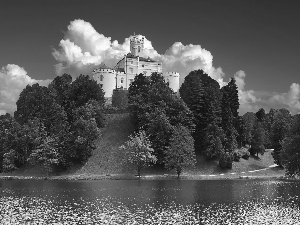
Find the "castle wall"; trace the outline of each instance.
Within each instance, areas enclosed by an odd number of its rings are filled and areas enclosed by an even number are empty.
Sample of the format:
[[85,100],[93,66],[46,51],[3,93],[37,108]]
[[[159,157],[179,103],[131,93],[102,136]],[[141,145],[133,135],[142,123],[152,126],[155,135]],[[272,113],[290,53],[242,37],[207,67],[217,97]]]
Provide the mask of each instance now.
[[108,69],[101,69],[95,71],[93,77],[102,88],[105,93],[104,97],[112,97],[113,91],[113,89],[115,89],[116,82],[115,77],[116,77],[116,73],[114,70]]
[[164,78],[166,82],[169,82],[169,86],[174,92],[178,92],[179,90],[179,73],[175,72],[166,72],[164,73],[163,74]]

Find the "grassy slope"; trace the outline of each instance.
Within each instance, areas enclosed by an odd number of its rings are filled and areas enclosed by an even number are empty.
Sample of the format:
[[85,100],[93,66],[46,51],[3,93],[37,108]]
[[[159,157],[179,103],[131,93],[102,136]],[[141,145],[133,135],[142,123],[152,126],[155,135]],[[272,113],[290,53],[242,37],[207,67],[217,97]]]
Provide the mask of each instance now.
[[129,139],[128,136],[133,133],[134,129],[131,123],[130,118],[128,114],[108,114],[106,117],[106,127],[102,131],[102,135],[99,139],[96,144],[97,148],[93,151],[92,156],[85,165],[76,172],[76,174],[101,174],[116,173],[120,173],[124,170],[120,166],[120,161],[122,160],[119,155],[118,152],[119,147],[125,143]]
[[[126,169],[122,168],[120,161],[122,160],[117,149],[128,140],[128,136],[134,131],[128,114],[116,114],[114,115],[108,115],[106,128],[104,128],[102,136],[97,143],[97,147],[93,153],[93,155],[86,164],[86,165],[79,169],[75,174],[113,174],[126,172]],[[248,160],[240,159],[240,162],[234,162],[232,170],[221,170],[218,165],[218,161],[207,161],[201,156],[197,156],[197,162],[196,167],[185,170],[183,174],[190,175],[204,175],[224,173],[226,175],[230,175],[230,173],[237,173],[237,175],[242,175],[246,176],[251,175],[264,176],[268,175],[272,176],[285,174],[283,170],[276,168],[266,170],[253,173],[248,173],[250,171],[266,168],[274,164],[271,154],[271,150],[266,150],[265,154],[257,158],[251,156]],[[155,166],[153,167],[142,169],[142,174],[147,175],[151,175],[156,174],[160,175],[167,174],[174,174],[174,171],[168,171],[159,166]],[[245,170],[246,174],[241,174]]]

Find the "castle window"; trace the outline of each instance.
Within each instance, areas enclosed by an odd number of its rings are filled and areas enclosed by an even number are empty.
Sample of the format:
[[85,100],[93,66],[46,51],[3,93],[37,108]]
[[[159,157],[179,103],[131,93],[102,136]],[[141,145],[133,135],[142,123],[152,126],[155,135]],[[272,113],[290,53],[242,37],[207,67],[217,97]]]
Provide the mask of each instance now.
[[100,84],[100,88],[103,88],[103,84]]
[[132,72],[133,74],[133,68],[129,68],[131,74]]
[[103,77],[104,79],[103,75],[100,75],[100,81],[103,81]]
[[138,51],[139,53],[141,49],[139,45],[138,47]]
[[124,82],[124,78],[121,78],[121,84],[125,83]]
[[130,84],[133,82],[133,79],[131,79],[129,80]]

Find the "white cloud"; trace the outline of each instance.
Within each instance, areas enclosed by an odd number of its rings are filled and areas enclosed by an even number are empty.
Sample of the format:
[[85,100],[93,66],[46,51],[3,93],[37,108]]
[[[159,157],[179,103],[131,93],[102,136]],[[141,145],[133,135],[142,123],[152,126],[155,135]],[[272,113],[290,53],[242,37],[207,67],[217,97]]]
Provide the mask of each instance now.
[[[103,62],[112,67],[126,54],[130,51],[130,37],[125,39],[121,45],[117,40],[111,41],[111,37],[107,37],[102,34],[97,32],[89,22],[78,19],[70,22],[64,38],[60,42],[58,50],[54,49],[52,53],[58,63],[55,67],[58,75],[65,73],[71,74],[74,78],[81,74],[89,74],[92,70]],[[164,71],[175,71],[180,73],[182,80],[191,70],[202,69],[222,85],[224,74],[221,68],[214,68],[212,65],[213,57],[211,53],[200,46],[191,44],[187,45],[183,45],[180,41],[175,43],[166,51],[164,55],[159,54],[153,47],[151,42],[147,38],[143,36],[145,41],[144,46],[145,47],[144,51],[145,57],[150,57],[162,62]]]
[[31,85],[35,83],[40,83],[38,84],[45,86],[47,85],[52,81],[48,80],[36,80],[27,75],[27,73],[23,68],[13,64],[8,64],[7,66],[3,67],[0,71],[0,115],[7,113],[13,113],[16,109],[16,102],[18,99],[21,92],[28,84]]
[[[88,22],[79,19],[70,22],[64,38],[60,41],[58,50],[54,49],[52,53],[54,57],[59,63],[55,65],[57,76],[67,72],[75,78],[80,74],[90,74],[92,70],[98,66],[103,62],[112,67],[130,51],[130,37],[125,39],[123,43],[120,43],[116,40],[112,41],[110,37],[107,37],[95,30],[93,26]],[[195,45],[191,44],[185,45],[180,42],[175,42],[172,46],[168,48],[164,54],[159,54],[153,47],[151,41],[144,37],[145,43],[145,56],[150,57],[162,62],[164,71],[175,71],[180,73],[180,81],[183,82],[185,76],[190,72],[194,70],[201,69],[218,82],[221,87],[227,84],[224,80],[225,75],[221,67],[217,68],[213,66],[213,57],[210,51],[203,48],[199,45]],[[271,108],[280,108],[284,107],[288,109],[293,113],[299,113],[300,106],[299,99],[299,95],[300,91],[299,84],[292,84],[288,92],[279,94],[269,93],[264,93],[260,91],[246,90],[246,85],[245,81],[246,75],[244,71],[238,71],[234,76],[237,84],[240,104],[240,114],[250,111],[255,112],[262,107],[268,110]]]

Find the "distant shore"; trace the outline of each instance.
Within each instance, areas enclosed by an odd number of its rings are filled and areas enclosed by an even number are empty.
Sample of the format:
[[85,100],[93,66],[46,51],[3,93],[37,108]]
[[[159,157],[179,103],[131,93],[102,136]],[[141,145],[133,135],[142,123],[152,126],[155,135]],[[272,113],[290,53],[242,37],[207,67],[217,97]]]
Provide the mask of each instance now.
[[[0,180],[63,180],[67,181],[98,180],[157,180],[177,180],[177,176],[168,174],[160,175],[141,175],[140,179],[137,175],[120,174],[108,174],[104,175],[94,174],[80,174],[78,175],[72,175],[50,176],[28,176],[6,175],[0,175]],[[233,174],[235,175],[230,174],[218,175],[214,174],[210,175],[196,175],[182,174],[179,179],[182,180],[221,180],[252,179],[259,179],[282,180],[291,180],[300,181],[300,178],[290,178],[285,176],[281,174],[276,175],[272,174],[268,175],[267,174],[259,175],[247,175]]]

